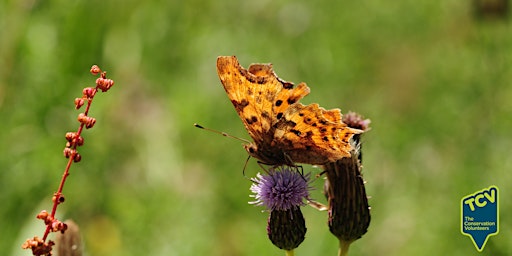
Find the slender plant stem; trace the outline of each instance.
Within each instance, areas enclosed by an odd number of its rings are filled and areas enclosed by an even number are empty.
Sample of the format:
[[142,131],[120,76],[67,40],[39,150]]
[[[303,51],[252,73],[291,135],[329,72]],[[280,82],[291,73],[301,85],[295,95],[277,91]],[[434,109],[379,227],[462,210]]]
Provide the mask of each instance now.
[[[77,146],[75,143],[72,147],[74,149],[73,153],[69,157],[68,162],[65,169],[60,182],[59,187],[57,191],[53,197],[54,200],[52,210],[50,215],[52,219],[55,217],[56,211],[59,204],[60,198],[62,195],[62,193],[66,179],[69,175],[69,171],[71,166],[74,161],[75,155],[77,154],[76,150]],[[48,236],[50,232],[51,227],[51,223],[47,224],[43,239],[44,242]],[[84,113],[87,117],[93,98],[89,98],[87,104],[86,108]],[[76,137],[80,137],[83,130],[85,124],[81,123],[76,133]],[[95,91],[93,95],[95,95]]]
[[285,256],[294,256],[295,254],[294,255],[294,250],[293,249],[291,250],[285,250]]
[[345,241],[340,239],[339,241],[339,245],[338,256],[347,256],[348,254],[349,247],[350,245],[353,241]]

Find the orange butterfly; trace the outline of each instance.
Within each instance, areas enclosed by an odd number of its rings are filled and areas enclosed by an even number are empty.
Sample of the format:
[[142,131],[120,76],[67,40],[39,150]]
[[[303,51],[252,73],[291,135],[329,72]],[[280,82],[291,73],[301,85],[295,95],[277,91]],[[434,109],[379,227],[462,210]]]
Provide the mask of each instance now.
[[311,91],[305,83],[300,83],[295,87],[293,83],[282,80],[273,72],[271,64],[252,64],[248,70],[242,68],[235,56],[222,56],[217,58],[217,71],[220,79],[228,96],[254,142],[243,146],[251,156],[257,158],[264,164],[273,165],[288,165],[295,166],[294,162],[320,165],[336,161],[345,157],[349,157],[352,149],[351,140],[352,136],[362,131],[350,128],[341,121],[342,116],[339,109],[326,110],[317,104],[304,105],[298,102]]

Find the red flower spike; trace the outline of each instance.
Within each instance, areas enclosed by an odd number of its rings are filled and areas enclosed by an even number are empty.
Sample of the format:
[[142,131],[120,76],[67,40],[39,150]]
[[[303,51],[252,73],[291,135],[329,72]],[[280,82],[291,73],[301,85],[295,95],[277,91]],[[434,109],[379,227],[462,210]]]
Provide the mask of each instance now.
[[66,142],[66,147],[63,151],[64,156],[69,159],[61,179],[59,187],[52,197],[53,205],[51,214],[46,211],[41,211],[36,218],[43,220],[46,226],[46,229],[42,238],[35,236],[31,239],[27,239],[22,246],[23,249],[31,249],[34,256],[52,256],[52,246],[56,244],[52,240],[47,240],[49,233],[59,231],[62,233],[68,229],[68,225],[54,218],[59,204],[63,203],[65,199],[62,193],[72,163],[81,161],[81,155],[77,152],[76,147],[84,145],[84,140],[81,134],[84,128],[92,128],[97,120],[88,116],[89,110],[96,92],[101,89],[104,92],[113,86],[114,81],[106,78],[106,72],[103,72],[97,65],[93,65],[90,70],[91,74],[101,76],[96,81],[96,87],[87,87],[82,90],[82,97],[74,99],[76,109],[80,109],[83,105],[87,105],[84,113],[80,113],[77,118],[81,125],[76,132],[69,132],[65,134]]

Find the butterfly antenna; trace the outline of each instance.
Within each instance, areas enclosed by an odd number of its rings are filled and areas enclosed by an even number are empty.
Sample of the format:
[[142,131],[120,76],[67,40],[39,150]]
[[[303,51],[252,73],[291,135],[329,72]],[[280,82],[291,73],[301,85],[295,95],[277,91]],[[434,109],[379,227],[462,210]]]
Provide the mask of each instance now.
[[230,135],[230,134],[223,132],[222,132],[208,128],[202,126],[196,123],[194,123],[194,126],[201,129],[216,133],[221,135],[227,137],[239,140],[246,143],[250,144],[251,142],[245,139]]

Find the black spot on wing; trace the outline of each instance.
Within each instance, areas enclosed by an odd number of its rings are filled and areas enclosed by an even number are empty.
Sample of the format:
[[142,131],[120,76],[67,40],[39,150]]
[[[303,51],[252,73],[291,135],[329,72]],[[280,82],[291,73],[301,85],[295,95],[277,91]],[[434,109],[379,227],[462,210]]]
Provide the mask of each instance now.
[[290,104],[290,105],[296,102],[298,100],[294,98],[290,98],[288,99],[287,100],[288,104]]
[[283,85],[284,88],[287,89],[292,89],[294,85],[293,83],[281,81]]
[[249,102],[245,99],[244,99],[239,102],[235,100],[232,100],[232,103],[237,111],[238,112],[242,111],[245,107],[249,105]]
[[246,122],[250,125],[257,122],[258,120],[256,116],[251,116],[251,118],[246,118]]

